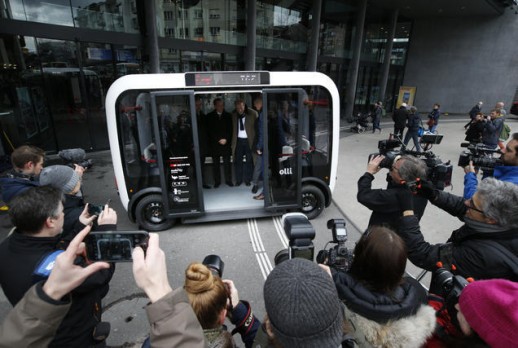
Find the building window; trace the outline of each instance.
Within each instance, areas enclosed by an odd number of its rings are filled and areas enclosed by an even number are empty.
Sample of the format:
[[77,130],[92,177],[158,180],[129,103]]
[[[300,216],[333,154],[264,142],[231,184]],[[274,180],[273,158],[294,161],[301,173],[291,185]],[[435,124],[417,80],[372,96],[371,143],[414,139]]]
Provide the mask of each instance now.
[[180,37],[183,38],[188,38],[189,36],[189,28],[180,28],[179,31]]
[[220,13],[218,12],[220,12],[219,8],[215,8],[217,9],[209,9],[209,18],[212,19],[219,19],[220,17]]
[[195,9],[194,12],[194,18],[197,19],[202,19],[203,17],[203,10],[201,9]]
[[195,28],[195,35],[198,36],[203,36],[203,27],[199,27]]
[[212,36],[216,36],[220,35],[220,27],[210,27],[210,32]]
[[178,18],[181,19],[187,19],[188,17],[188,10],[178,10]]
[[175,19],[173,17],[173,11],[164,11],[164,20],[171,20]]
[[165,28],[165,36],[168,37],[174,37],[175,35],[175,29],[173,28]]

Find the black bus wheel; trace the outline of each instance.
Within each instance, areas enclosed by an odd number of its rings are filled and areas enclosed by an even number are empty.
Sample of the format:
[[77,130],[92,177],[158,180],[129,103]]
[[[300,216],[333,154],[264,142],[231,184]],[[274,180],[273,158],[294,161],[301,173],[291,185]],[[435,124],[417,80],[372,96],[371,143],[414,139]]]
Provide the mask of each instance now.
[[174,225],[175,221],[174,219],[167,219],[163,209],[162,196],[158,194],[151,194],[141,199],[137,204],[135,213],[137,222],[140,227],[141,228],[147,231],[160,231],[168,229]]
[[312,185],[306,185],[302,187],[302,206],[301,210],[309,219],[313,219],[320,215],[320,213],[324,210],[325,206],[325,199],[324,195],[321,190],[316,187]]

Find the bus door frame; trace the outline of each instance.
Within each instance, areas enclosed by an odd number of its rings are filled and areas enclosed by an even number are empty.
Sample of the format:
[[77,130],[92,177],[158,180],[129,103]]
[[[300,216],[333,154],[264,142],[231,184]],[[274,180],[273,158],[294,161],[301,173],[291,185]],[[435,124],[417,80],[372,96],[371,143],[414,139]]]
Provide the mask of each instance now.
[[[157,152],[157,162],[159,166],[160,174],[160,181],[162,192],[162,200],[164,211],[168,217],[176,218],[185,217],[197,216],[205,214],[205,210],[202,187],[201,166],[199,150],[198,128],[195,107],[194,90],[191,89],[187,90],[178,90],[158,91],[150,92],[153,124],[153,131],[155,138],[155,144]],[[169,206],[169,196],[170,192],[165,175],[166,170],[164,161],[159,159],[164,159],[162,149],[160,128],[158,122],[159,120],[156,102],[156,97],[167,97],[170,96],[188,96],[190,105],[191,127],[194,154],[195,172],[195,178],[196,184],[198,204],[197,208],[194,212],[192,209],[188,211],[184,210],[175,210]]]
[[[263,153],[264,167],[263,172],[265,209],[268,211],[275,211],[289,209],[297,209],[302,207],[302,194],[301,190],[302,184],[302,155],[301,150],[302,134],[301,119],[303,115],[303,99],[306,93],[302,88],[262,88],[263,108],[262,107],[263,116]],[[297,112],[298,121],[294,157],[296,160],[296,170],[297,174],[295,178],[296,184],[296,200],[281,204],[272,201],[269,194],[272,183],[268,170],[269,164],[269,156],[270,150],[268,146],[269,142],[268,125],[268,96],[279,94],[296,94],[299,96],[297,102],[298,108]]]

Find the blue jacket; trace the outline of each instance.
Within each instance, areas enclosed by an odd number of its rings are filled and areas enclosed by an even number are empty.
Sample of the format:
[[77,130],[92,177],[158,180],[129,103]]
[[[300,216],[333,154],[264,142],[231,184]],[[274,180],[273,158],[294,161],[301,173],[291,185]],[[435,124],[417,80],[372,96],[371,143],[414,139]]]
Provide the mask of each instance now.
[[2,200],[7,204],[16,196],[29,189],[29,188],[39,186],[39,181],[30,177],[13,172],[11,172],[4,177],[0,178],[0,185],[2,193]]
[[503,127],[504,119],[503,117],[499,117],[493,120],[485,122],[484,128],[482,134],[482,141],[484,145],[491,147],[495,147],[498,145],[499,137]]
[[[518,185],[518,166],[498,166],[494,168],[493,177],[502,181],[511,182]],[[464,199],[469,199],[473,196],[477,189],[478,183],[477,177],[475,173],[470,172],[465,174],[464,181]],[[487,175],[484,175],[483,178],[487,177]]]

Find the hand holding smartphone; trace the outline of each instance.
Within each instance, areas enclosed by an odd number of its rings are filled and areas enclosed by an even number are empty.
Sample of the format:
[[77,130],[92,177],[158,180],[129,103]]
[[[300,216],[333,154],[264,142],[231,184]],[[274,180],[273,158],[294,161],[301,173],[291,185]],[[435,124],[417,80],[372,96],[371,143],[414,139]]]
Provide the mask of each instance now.
[[133,249],[138,246],[142,247],[142,249],[146,252],[149,235],[147,231],[91,231],[86,237],[84,241],[88,260],[93,261],[120,262],[131,262]]

